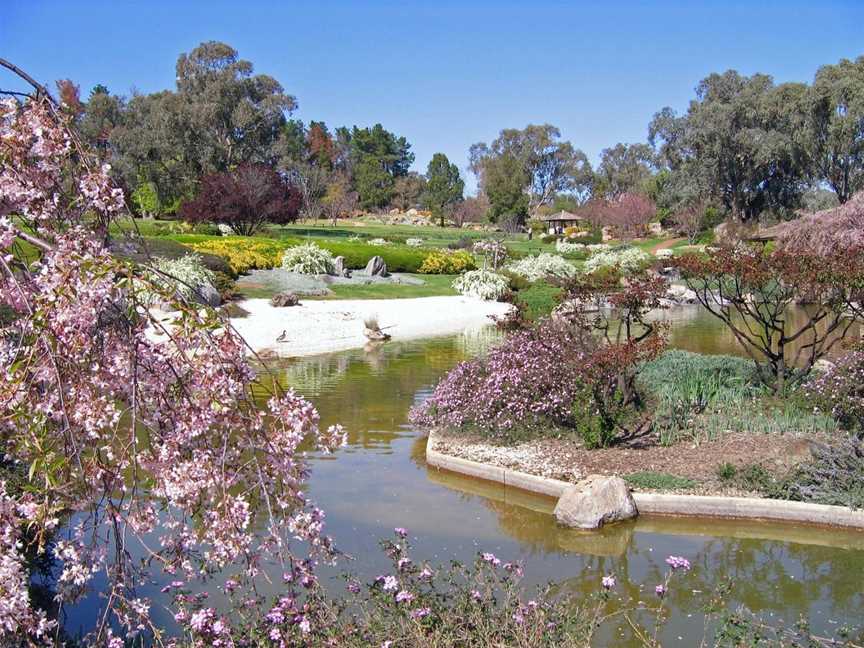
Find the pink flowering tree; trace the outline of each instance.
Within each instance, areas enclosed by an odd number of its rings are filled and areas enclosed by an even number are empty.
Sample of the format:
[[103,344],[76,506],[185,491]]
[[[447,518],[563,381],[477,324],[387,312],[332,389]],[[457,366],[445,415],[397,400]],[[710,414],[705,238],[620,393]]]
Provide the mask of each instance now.
[[[110,256],[105,244],[111,222],[125,212],[124,197],[73,134],[67,114],[38,83],[35,95],[21,102],[11,99],[0,102],[0,360],[0,439],[5,454],[26,466],[25,488],[14,489],[0,481],[0,645],[53,645],[62,634],[57,623],[29,604],[26,555],[52,550],[58,562],[56,601],[59,612],[86,594],[98,573],[104,582],[102,610],[87,642],[120,647],[126,640],[165,644],[164,633],[151,622],[151,602],[139,594],[140,587],[159,571],[169,574],[178,590],[196,579],[233,577],[222,584],[226,591],[245,592],[245,602],[258,600],[254,584],[274,563],[285,576],[287,591],[300,590],[285,611],[293,621],[278,629],[287,644],[311,630],[317,619],[304,612],[303,592],[315,585],[314,563],[334,555],[330,540],[323,533],[323,514],[308,502],[302,491],[308,468],[296,448],[309,436],[326,452],[345,442],[339,426],[320,431],[316,409],[293,392],[272,392],[263,410],[252,396],[261,393],[242,340],[213,310],[193,307],[148,279],[148,272]],[[203,599],[177,597],[176,617],[191,644],[229,645],[233,619],[204,606]],[[178,313],[168,324],[151,317],[144,296],[155,292]]]

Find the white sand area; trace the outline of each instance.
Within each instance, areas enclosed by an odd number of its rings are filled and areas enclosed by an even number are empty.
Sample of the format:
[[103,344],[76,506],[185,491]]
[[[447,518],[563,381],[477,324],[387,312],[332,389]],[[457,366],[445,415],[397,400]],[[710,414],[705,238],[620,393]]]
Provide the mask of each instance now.
[[231,319],[231,323],[255,351],[272,351],[282,357],[305,356],[362,347],[368,342],[364,334],[364,319],[375,316],[380,327],[396,341],[456,334],[490,324],[489,315],[502,316],[511,308],[510,304],[485,301],[459,296],[437,296],[410,299],[352,300],[302,300],[299,306],[277,308],[270,305],[267,299],[250,299],[237,304],[250,313],[245,317]]

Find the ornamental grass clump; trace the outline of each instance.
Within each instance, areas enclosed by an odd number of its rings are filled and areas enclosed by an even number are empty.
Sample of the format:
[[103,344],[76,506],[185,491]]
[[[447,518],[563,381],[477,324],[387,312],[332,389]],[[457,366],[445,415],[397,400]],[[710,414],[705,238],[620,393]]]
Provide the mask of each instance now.
[[623,274],[632,274],[638,272],[644,268],[652,259],[651,255],[637,248],[626,248],[621,250],[600,251],[591,254],[585,263],[584,268],[586,272],[590,273],[603,268],[608,268],[617,267]]
[[303,274],[332,274],[334,260],[332,253],[328,250],[323,249],[314,243],[307,243],[286,249],[282,259],[282,265],[287,271]]
[[548,253],[542,253],[536,256],[531,256],[512,262],[507,266],[507,270],[525,278],[529,281],[534,282],[549,277],[566,279],[576,275],[577,270],[574,265],[560,256]]
[[467,272],[461,275],[451,285],[462,295],[490,301],[500,300],[509,290],[509,280],[505,277],[489,270],[481,269]]

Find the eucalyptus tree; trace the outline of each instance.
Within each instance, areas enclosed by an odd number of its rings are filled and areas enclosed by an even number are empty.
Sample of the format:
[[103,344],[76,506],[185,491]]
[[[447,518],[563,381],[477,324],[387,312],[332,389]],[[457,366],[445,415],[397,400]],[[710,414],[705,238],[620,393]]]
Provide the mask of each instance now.
[[[527,200],[525,211],[534,213],[540,206],[550,204],[560,193],[573,194],[582,202],[589,197],[592,180],[592,171],[587,156],[568,141],[562,141],[560,130],[551,124],[529,125],[523,129],[503,129],[490,145],[481,142],[473,145],[469,151],[469,166],[476,176],[482,190],[487,193],[491,182],[496,187],[493,191],[500,195],[502,187],[521,180],[521,189]],[[496,204],[490,193],[489,197],[494,212],[500,213],[518,202],[513,198],[508,199],[508,205]],[[517,163],[520,168],[519,172],[512,172],[512,177],[505,181],[500,174],[508,168],[515,168]],[[490,179],[490,165],[495,166],[491,174],[495,180]],[[508,185],[507,196],[513,195]]]
[[600,163],[594,175],[593,197],[597,198],[602,197],[609,199],[613,199],[626,193],[647,193],[650,182],[656,171],[656,159],[653,149],[647,144],[640,143],[632,144],[618,143],[612,147],[601,150]]
[[811,161],[815,179],[825,181],[836,194],[839,202],[844,203],[856,192],[864,189],[864,55],[853,61],[843,59],[836,64],[823,66],[817,72],[813,83],[807,92],[805,105],[806,127],[802,132],[802,141]]
[[279,142],[285,138],[286,115],[296,108],[297,103],[272,76],[254,73],[252,63],[240,58],[237,51],[225,43],[209,41],[179,56],[176,67],[176,90],[133,96],[124,112],[121,126],[113,129],[110,140],[117,152],[118,165],[131,187],[145,181],[154,183],[163,202],[174,203],[193,194],[199,178],[206,174],[226,171],[241,163],[275,164],[279,157]]
[[670,108],[665,108],[656,114],[649,127],[649,140],[657,151],[659,162],[677,176],[678,186],[691,185],[722,205],[740,221],[756,220],[766,209],[785,213],[798,206],[802,194],[808,186],[808,161],[798,136],[803,125],[800,107],[806,93],[806,86],[797,83],[775,86],[770,76],[758,74],[746,78],[732,69],[722,74],[711,74],[698,84],[695,99],[691,101],[686,114],[679,116]]

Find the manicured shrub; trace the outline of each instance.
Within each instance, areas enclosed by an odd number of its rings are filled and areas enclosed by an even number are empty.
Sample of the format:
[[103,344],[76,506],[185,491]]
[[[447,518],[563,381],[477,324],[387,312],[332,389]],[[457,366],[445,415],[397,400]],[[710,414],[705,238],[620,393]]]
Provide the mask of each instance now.
[[[157,259],[154,265],[154,271],[148,272],[148,278],[160,289],[176,293],[188,300],[195,297],[196,290],[206,286],[211,286],[215,287],[216,281],[214,274],[203,265],[200,257],[196,254],[190,254],[179,259]],[[149,295],[148,302],[157,299],[156,293]]]
[[459,276],[453,283],[453,288],[463,295],[480,299],[494,301],[500,300],[507,292],[509,288],[509,282],[507,278],[491,271],[480,269],[467,272]]
[[624,419],[631,412],[618,389],[620,373],[636,366],[649,347],[636,344],[601,345],[598,339],[577,327],[547,321],[538,326],[511,334],[487,355],[460,364],[443,379],[423,405],[411,411],[411,420],[419,425],[475,431],[494,438],[506,439],[527,434],[558,434],[565,430],[580,434],[587,447],[605,447],[614,440]]
[[563,240],[558,240],[556,243],[556,251],[560,254],[578,254],[586,252],[586,246],[582,243],[576,243]]
[[639,271],[651,262],[652,256],[637,248],[624,248],[626,249],[615,251],[604,251],[594,253],[589,257],[584,266],[585,271],[590,273],[602,268],[618,267],[623,274],[631,274]]
[[314,243],[308,243],[289,248],[284,253],[282,259],[282,267],[289,271],[304,274],[330,274],[333,270],[333,254],[328,250],[323,249]]
[[[532,321],[537,321],[550,315],[558,303],[562,290],[559,286],[555,286],[543,281],[538,281],[531,284],[524,278],[514,275],[518,280],[511,280],[511,289],[516,290],[515,301],[524,307],[525,316]],[[527,282],[525,286],[520,282]]]
[[859,431],[864,430],[864,347],[860,347],[842,356],[833,367],[811,378],[804,386],[803,391],[807,398],[818,408],[834,417],[844,429]]
[[[342,256],[345,260],[346,267],[354,269],[363,269],[373,256],[382,256],[390,272],[418,273],[420,268],[428,254],[425,250],[398,245],[380,246],[373,246],[358,240],[335,241],[316,239],[315,243],[321,248],[330,251],[333,257]],[[291,243],[301,243],[299,239],[291,239]]]
[[542,253],[536,256],[526,257],[508,264],[507,270],[523,277],[529,281],[534,282],[547,277],[567,278],[575,276],[577,270],[575,266],[558,255]]
[[278,267],[281,263],[285,247],[284,243],[275,240],[263,239],[253,239],[246,237],[226,236],[222,238],[207,240],[188,245],[197,252],[204,252],[216,255],[225,259],[235,274],[241,274],[246,273],[253,269],[268,269]]
[[428,254],[419,269],[419,272],[425,274],[458,274],[466,271],[475,269],[476,265],[473,255],[467,252],[463,251],[452,252],[444,250],[436,250]]
[[549,244],[555,242],[557,239],[557,235],[553,234],[545,234],[540,237],[541,242]]

